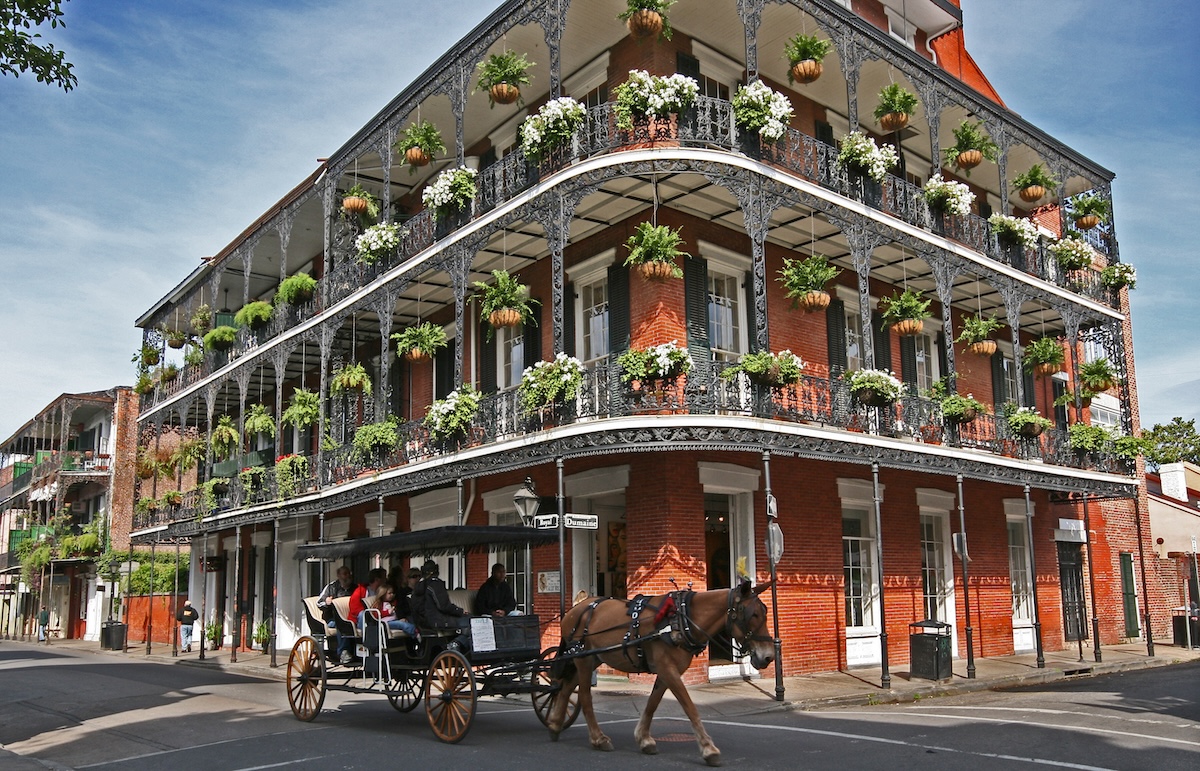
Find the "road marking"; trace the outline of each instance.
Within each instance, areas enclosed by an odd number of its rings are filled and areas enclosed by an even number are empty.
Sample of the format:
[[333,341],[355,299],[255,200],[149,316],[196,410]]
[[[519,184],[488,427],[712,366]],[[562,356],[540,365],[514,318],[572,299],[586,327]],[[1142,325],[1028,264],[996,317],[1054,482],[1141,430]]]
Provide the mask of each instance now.
[[[1082,726],[1056,724],[1044,726],[1048,728],[1071,731],[1079,731],[1132,738],[1145,739],[1155,743],[1159,742],[1179,744],[1195,747],[1200,747],[1200,742],[1182,739],[1177,739],[1123,731]],[[952,720],[965,720],[979,722],[1025,725],[1024,721],[1005,719],[970,716],[940,714],[922,711],[918,713],[921,717],[931,717]],[[846,715],[869,716],[880,717],[882,713],[846,711],[846,712],[831,713],[827,716]],[[814,717],[826,716],[813,714]]]
[[[131,761],[163,756],[200,749],[279,736],[285,736],[297,733],[297,731],[283,731],[261,735],[248,736],[168,750],[150,753],[97,763],[77,766],[76,769],[97,768],[121,764]],[[314,730],[326,730],[335,726],[319,726],[308,725],[301,728],[307,733]]]
[[[1171,726],[1169,727],[1195,729],[1200,728],[1200,724],[1184,723],[1173,722],[1159,719],[1133,718],[1120,715],[1110,715],[1064,710],[1041,708],[963,706],[939,705],[936,709],[945,710],[1013,712],[1073,716],[1094,719],[1114,720],[1124,722]],[[904,711],[933,709],[934,707],[913,704],[906,707]],[[1148,710],[1142,710],[1142,714],[1158,714]]]
[[237,769],[234,771],[259,771],[286,766],[321,759],[323,759],[334,756],[314,756],[306,758],[300,758],[279,763]]

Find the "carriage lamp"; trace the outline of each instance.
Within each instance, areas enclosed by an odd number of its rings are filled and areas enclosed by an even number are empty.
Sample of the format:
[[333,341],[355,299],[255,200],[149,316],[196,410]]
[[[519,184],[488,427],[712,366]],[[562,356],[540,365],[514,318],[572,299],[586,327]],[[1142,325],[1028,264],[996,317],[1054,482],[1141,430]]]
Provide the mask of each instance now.
[[531,528],[534,524],[534,518],[539,506],[540,500],[535,491],[534,484],[530,477],[526,477],[522,486],[514,493],[513,500],[516,509],[524,526]]

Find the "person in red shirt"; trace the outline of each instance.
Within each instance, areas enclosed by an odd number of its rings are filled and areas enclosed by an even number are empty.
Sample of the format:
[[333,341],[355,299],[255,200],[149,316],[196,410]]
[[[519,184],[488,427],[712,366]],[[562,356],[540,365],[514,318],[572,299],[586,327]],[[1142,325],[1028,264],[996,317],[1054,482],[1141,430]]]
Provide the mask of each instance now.
[[[384,568],[375,568],[368,573],[368,583],[358,585],[350,595],[348,613],[361,631],[363,624],[363,618],[367,606],[366,601],[369,596],[373,602],[378,587],[386,580],[387,572]],[[340,655],[340,663],[349,665],[353,660],[353,654],[348,650],[343,650]]]

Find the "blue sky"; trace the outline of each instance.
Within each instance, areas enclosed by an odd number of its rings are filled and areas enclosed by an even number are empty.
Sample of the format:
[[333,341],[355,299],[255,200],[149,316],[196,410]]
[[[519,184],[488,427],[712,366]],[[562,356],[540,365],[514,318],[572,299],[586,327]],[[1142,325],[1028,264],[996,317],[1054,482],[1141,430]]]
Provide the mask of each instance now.
[[[132,321],[209,255],[213,255],[334,151],[428,65],[499,3],[466,0],[416,4],[374,0],[187,1],[77,0],[65,4],[67,29],[46,32],[74,64],[80,86],[68,94],[27,77],[0,79],[0,363],[0,438],[7,436],[61,392],[98,390],[134,381],[130,357],[141,339]],[[1171,416],[1200,417],[1200,344],[1195,313],[1186,310],[1200,284],[1200,262],[1183,228],[1200,220],[1200,153],[1192,139],[1200,122],[1199,66],[1188,2],[963,0],[968,46],[1010,108],[1116,173],[1114,214],[1123,258],[1139,268],[1139,285],[1132,302],[1143,425],[1169,420]]]

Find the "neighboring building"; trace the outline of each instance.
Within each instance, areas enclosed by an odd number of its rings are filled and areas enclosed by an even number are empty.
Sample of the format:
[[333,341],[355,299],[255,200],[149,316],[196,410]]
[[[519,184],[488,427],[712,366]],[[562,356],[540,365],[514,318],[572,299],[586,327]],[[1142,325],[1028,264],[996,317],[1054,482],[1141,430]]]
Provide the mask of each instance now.
[[[525,577],[537,576],[533,607],[548,625],[558,612],[559,591],[624,595],[731,585],[742,572],[765,581],[768,478],[786,545],[778,566],[784,670],[792,674],[873,664],[906,662],[908,624],[928,618],[951,624],[954,655],[998,655],[1035,649],[1039,631],[1048,650],[1096,633],[1107,643],[1139,636],[1145,587],[1124,598],[1117,576],[1151,548],[1139,529],[1136,468],[1116,456],[1073,452],[1064,431],[1078,410],[1054,407],[1084,359],[1108,358],[1122,380],[1094,399],[1126,434],[1138,423],[1127,291],[1102,285],[1100,268],[1120,263],[1111,219],[1083,235],[1095,251],[1092,266],[1065,272],[1047,250],[1087,194],[1109,202],[1113,174],[1009,111],[963,49],[960,9],[948,0],[684,2],[672,7],[673,40],[633,40],[615,16],[625,5],[614,0],[512,1],[503,5],[392,101],[312,175],[137,320],[151,347],[197,328],[230,324],[237,307],[272,298],[283,279],[303,271],[318,279],[313,299],[277,307],[271,320],[145,394],[140,419],[148,443],[163,432],[210,434],[265,412],[276,421],[205,462],[206,486],[185,493],[182,507],[146,512],[135,521],[135,540],[193,538],[192,598],[243,642],[258,619],[277,618],[281,648],[305,632],[299,600],[326,581],[333,567],[293,560],[297,544],[456,524],[514,523],[513,496],[528,475],[541,496],[565,495],[565,511],[595,516],[599,528],[569,531],[561,583],[556,549],[471,556],[441,558],[453,585],[478,586],[493,561],[505,561],[526,608]],[[616,126],[613,96],[634,68],[698,80],[698,105],[680,118]],[[588,105],[587,120],[568,145],[531,164],[520,148],[520,121],[560,93]],[[738,134],[730,98],[755,77],[788,96],[796,116],[776,145]],[[687,253],[682,279],[647,280],[625,266],[625,240],[645,221],[680,230]],[[546,410],[524,410],[518,389],[524,368],[560,353],[576,356],[587,367],[578,396]],[[842,269],[825,312],[795,311],[776,278],[784,263],[816,252]],[[491,282],[493,270],[510,270],[541,304],[526,325],[493,330],[482,320],[473,282]],[[535,60],[523,107],[496,105],[472,89],[479,61],[506,48]],[[901,162],[881,187],[836,165],[837,145],[854,128],[901,147]],[[382,220],[400,224],[398,244],[371,263],[359,260],[355,242],[366,222],[342,210],[342,197],[357,183],[379,198]],[[466,382],[485,393],[475,426],[457,442],[436,441],[422,422],[429,406]],[[621,353],[674,341],[689,348],[693,369],[675,380],[623,383]],[[747,353],[787,349],[807,361],[804,381],[777,389],[720,375]],[[477,193],[465,213],[436,219],[420,201],[437,174],[460,165],[478,170]],[[872,366],[897,371],[911,389],[897,404],[874,408],[852,398],[842,373]],[[819,81],[790,86],[783,42],[803,30],[834,41]],[[921,95],[909,127],[882,137],[867,116],[881,87],[896,81]],[[963,120],[978,121],[1000,150],[968,175],[940,161]],[[880,300],[906,287],[924,292],[933,315],[914,336],[881,327]],[[930,211],[920,187],[938,169],[975,193],[971,215],[946,218]],[[442,128],[449,151],[428,166],[408,167],[398,138],[419,118]],[[397,359],[391,335],[426,320],[446,330],[450,343],[429,361]],[[949,424],[927,390],[946,375],[989,408],[969,424]],[[1070,375],[1032,378],[1023,367],[1025,348],[1044,335],[1062,340]],[[992,212],[1036,217],[1042,238],[1028,248],[1002,246],[986,221]],[[955,342],[966,316],[980,314],[1007,322],[990,357]],[[1011,402],[1027,405],[1057,423],[1037,438],[1023,438],[992,413]],[[1061,182],[1042,207],[1023,201],[1010,182],[1039,162]],[[357,429],[394,416],[395,449],[359,454],[352,447]],[[301,429],[280,420],[300,387],[318,395],[319,417]],[[331,388],[346,365],[363,364],[375,388],[364,394]],[[723,677],[743,672],[718,646],[694,676]],[[965,528],[971,562],[963,569],[952,546]]]
[[[138,398],[131,388],[117,387],[104,391],[59,396],[0,445],[0,607],[0,633],[16,637],[44,604],[50,611],[50,628],[54,633],[68,639],[99,639],[100,624],[109,618],[105,598],[114,588],[97,575],[95,559],[107,541],[116,550],[129,549],[133,506]],[[30,583],[22,581],[21,544],[30,541],[53,544],[52,559],[32,575]],[[91,535],[91,548],[78,548],[71,544],[90,542],[79,537]]]
[[[1198,576],[1197,549],[1200,542],[1200,468],[1190,462],[1163,464],[1157,473],[1146,473],[1146,484],[1148,499],[1149,525],[1156,554],[1163,563],[1159,571],[1166,609],[1176,616],[1183,607],[1200,607],[1200,576]],[[1172,628],[1172,637],[1177,633]]]

